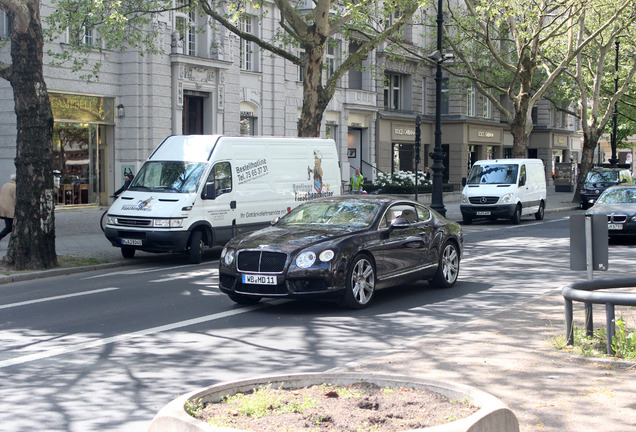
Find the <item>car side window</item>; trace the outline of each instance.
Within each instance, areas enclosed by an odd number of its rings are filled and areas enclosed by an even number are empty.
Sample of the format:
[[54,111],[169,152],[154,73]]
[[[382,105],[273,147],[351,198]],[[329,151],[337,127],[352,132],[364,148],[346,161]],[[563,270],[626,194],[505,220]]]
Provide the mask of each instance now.
[[225,193],[228,193],[232,191],[232,185],[231,166],[230,162],[219,162],[214,165],[209,175],[206,183],[214,183],[215,197],[217,197]]
[[419,222],[426,221],[428,221],[431,217],[431,213],[429,209],[426,207],[418,205],[416,208]]

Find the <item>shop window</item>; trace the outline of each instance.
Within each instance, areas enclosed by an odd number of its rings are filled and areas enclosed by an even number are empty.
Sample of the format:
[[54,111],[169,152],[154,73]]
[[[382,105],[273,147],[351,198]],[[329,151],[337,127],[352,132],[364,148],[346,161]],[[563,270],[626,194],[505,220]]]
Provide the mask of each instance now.
[[396,173],[398,171],[405,171],[414,172],[414,161],[415,155],[414,148],[414,144],[394,143],[393,146],[392,173]]
[[[252,42],[242,38],[240,41],[240,62],[242,70],[253,71],[258,71],[257,54],[257,46]],[[248,14],[243,14],[240,19],[240,30],[249,34],[254,34],[254,31],[257,27],[254,22],[256,17]]]

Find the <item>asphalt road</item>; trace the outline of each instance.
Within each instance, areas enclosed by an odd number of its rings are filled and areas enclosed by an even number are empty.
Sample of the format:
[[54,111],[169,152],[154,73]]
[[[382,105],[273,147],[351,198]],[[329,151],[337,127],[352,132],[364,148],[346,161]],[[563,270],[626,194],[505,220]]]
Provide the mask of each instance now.
[[[186,258],[164,255],[138,265],[4,285],[0,289],[0,430],[15,432],[38,430],[57,431],[144,431],[157,411],[177,395],[218,382],[260,375],[321,371],[340,368],[416,342],[426,351],[426,335],[437,335],[448,329],[504,310],[585,276],[569,270],[569,221],[567,212],[548,215],[543,223],[528,219],[515,227],[504,221],[488,224],[478,223],[465,227],[467,241],[458,284],[450,290],[433,289],[424,281],[395,289],[378,292],[371,307],[360,311],[343,310],[332,304],[266,300],[252,307],[237,306],[218,290],[215,252],[202,265],[188,265]],[[630,245],[612,245],[609,273],[614,277],[628,276],[636,261]]]

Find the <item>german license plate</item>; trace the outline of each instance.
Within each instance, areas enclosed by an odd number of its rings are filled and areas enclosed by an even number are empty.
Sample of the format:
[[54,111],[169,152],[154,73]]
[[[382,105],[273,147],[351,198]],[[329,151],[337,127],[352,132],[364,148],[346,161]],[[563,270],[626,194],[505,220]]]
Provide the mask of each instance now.
[[623,229],[623,225],[622,224],[618,224],[610,223],[608,225],[608,230],[621,230]]
[[140,239],[121,239],[121,244],[124,245],[141,246],[142,244],[142,240]]
[[242,274],[242,282],[246,284],[269,285],[277,285],[277,277],[269,275],[262,275]]
[[478,216],[487,216],[491,215],[491,212],[489,211],[477,211],[476,214]]

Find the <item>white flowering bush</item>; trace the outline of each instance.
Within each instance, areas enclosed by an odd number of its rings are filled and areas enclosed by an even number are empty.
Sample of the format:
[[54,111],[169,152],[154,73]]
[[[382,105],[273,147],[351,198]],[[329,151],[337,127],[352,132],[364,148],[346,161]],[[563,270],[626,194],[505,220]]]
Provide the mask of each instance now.
[[[373,184],[380,187],[385,187],[389,186],[396,187],[415,187],[415,173],[410,171],[398,171],[392,174],[384,173],[380,173]],[[418,186],[424,186],[433,184],[430,180],[426,180],[424,172],[418,170]]]

